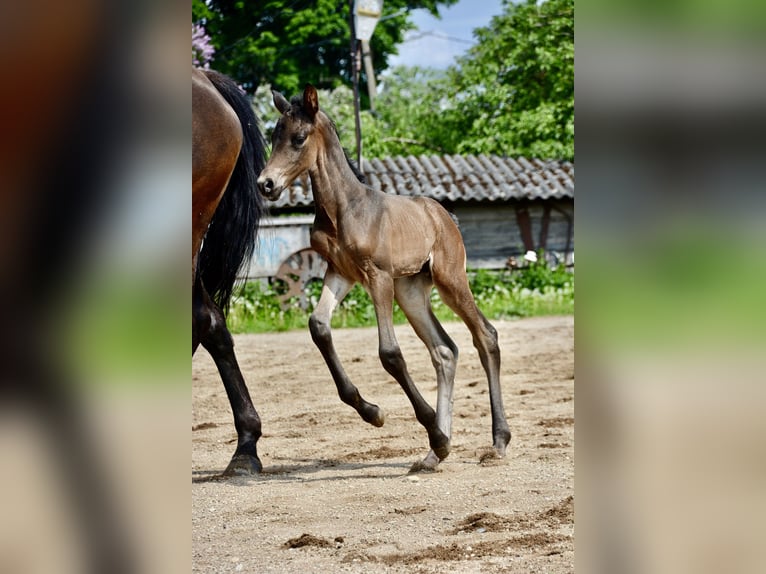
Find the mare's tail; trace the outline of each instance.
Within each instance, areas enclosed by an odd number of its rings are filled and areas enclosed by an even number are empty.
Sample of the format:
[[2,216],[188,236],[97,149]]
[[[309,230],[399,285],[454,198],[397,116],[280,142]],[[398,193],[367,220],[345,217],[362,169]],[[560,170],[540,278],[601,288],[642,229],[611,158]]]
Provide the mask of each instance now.
[[243,144],[234,171],[209,227],[199,257],[199,269],[204,286],[213,300],[225,314],[228,309],[238,273],[249,261],[254,251],[259,222],[264,210],[263,200],[257,189],[257,178],[265,165],[266,157],[266,145],[250,101],[233,80],[217,72],[206,70],[205,74],[237,114],[243,130]]

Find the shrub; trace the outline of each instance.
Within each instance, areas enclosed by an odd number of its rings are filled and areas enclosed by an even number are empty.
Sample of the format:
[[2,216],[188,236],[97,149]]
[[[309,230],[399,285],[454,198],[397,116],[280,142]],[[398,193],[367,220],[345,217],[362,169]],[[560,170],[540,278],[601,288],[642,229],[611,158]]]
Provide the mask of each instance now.
[[[574,273],[561,265],[551,268],[541,256],[539,261],[519,269],[509,270],[469,270],[469,282],[478,306],[489,319],[505,319],[519,317],[558,314],[569,314],[574,312]],[[285,310],[281,306],[278,290],[272,285],[256,281],[245,284],[240,294],[234,299],[228,320],[232,332],[257,332],[280,331],[307,327],[311,311],[318,302],[321,292],[321,282],[313,281],[307,287],[309,310],[301,309],[296,303]],[[333,313],[332,326],[336,328],[374,326],[376,319],[372,302],[363,288],[357,283]],[[435,288],[430,297],[435,316],[443,321],[455,321],[460,319],[442,302]],[[406,322],[406,317],[395,303],[394,308],[394,322],[398,324]]]

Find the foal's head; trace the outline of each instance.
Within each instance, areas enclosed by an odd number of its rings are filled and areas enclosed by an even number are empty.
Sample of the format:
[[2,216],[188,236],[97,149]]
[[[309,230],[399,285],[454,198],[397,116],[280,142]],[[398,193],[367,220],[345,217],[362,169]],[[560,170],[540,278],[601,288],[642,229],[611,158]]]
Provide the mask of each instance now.
[[316,160],[317,150],[317,142],[321,137],[318,133],[322,128],[316,120],[319,109],[317,91],[310,83],[305,89],[302,98],[296,97],[290,103],[281,93],[272,90],[274,104],[281,116],[272,134],[272,151],[269,161],[258,179],[258,185],[263,195],[271,200],[277,199],[283,190],[288,186],[300,175],[311,167]]

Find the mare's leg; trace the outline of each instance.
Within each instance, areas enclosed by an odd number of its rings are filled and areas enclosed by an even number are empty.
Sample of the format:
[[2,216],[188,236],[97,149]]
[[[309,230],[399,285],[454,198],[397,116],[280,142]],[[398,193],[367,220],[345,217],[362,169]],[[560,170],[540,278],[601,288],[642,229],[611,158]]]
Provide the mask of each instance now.
[[345,371],[336,352],[332,339],[331,326],[331,317],[335,308],[349,292],[353,284],[344,278],[329,267],[325,275],[321,297],[309,320],[309,327],[312,338],[322,355],[330,371],[337,388],[339,396],[343,402],[353,407],[366,422],[378,427],[384,425],[385,417],[383,411],[377,406],[364,400],[356,387],[352,384]]
[[379,356],[385,370],[395,378],[402,388],[412,404],[418,421],[425,427],[429,437],[429,444],[440,461],[446,458],[450,450],[450,441],[448,436],[439,428],[435,411],[425,400],[419,392],[410,376],[394,331],[392,316],[393,312],[394,282],[390,275],[378,271],[368,273],[370,281],[368,287],[374,306],[378,323],[379,345]]
[[432,268],[434,282],[442,299],[464,322],[471,332],[474,345],[478,352],[488,380],[492,419],[493,446],[498,456],[504,456],[511,434],[505,415],[499,378],[500,366],[500,352],[496,330],[484,316],[475,303],[464,268],[440,269],[438,265]]
[[223,474],[228,475],[261,473],[262,465],[257,453],[256,444],[261,435],[261,423],[260,418],[254,407],[234,353],[232,336],[226,326],[223,315],[201,286],[199,297],[195,302],[193,323],[193,350],[197,341],[209,352],[215,362],[221,376],[232,410],[238,438],[237,447],[231,460]]
[[[437,404],[436,413],[437,425],[447,437],[451,439],[451,428],[454,380],[458,354],[458,347],[447,334],[432,312],[430,301],[432,283],[429,272],[423,272],[416,275],[395,280],[395,297],[419,338],[424,342],[431,356],[432,363],[436,371],[437,381]],[[435,469],[440,459],[432,449],[424,460],[413,465],[412,471]]]
[[192,319],[192,356],[195,353],[201,341],[201,334],[208,331],[210,327],[210,316],[206,308],[206,294],[198,277],[193,284]]

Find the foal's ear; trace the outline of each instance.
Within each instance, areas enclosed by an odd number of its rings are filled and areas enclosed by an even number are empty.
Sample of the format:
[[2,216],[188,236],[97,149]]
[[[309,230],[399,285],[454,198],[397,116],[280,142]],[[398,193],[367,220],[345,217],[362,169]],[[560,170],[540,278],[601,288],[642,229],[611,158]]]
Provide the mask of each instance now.
[[317,92],[313,85],[309,84],[306,84],[303,95],[303,108],[306,114],[313,120],[319,109],[318,98]]
[[275,90],[272,90],[273,101],[275,106],[280,113],[280,114],[284,115],[291,107],[289,103],[285,97],[279,92]]

